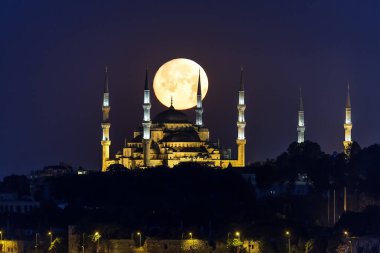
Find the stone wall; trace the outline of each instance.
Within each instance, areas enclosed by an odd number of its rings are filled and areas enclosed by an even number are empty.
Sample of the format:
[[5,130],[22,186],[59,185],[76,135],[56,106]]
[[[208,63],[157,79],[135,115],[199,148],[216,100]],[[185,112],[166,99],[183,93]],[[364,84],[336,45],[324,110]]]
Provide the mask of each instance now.
[[[231,252],[231,249],[227,248],[226,244],[222,242],[217,242],[213,245],[210,245],[208,241],[196,239],[176,240],[160,240],[148,238],[142,242],[142,246],[139,248],[139,242],[129,239],[107,239],[101,238],[99,242],[99,253],[224,253]],[[82,253],[83,236],[76,234],[72,227],[69,227],[68,242],[68,253]],[[243,242],[242,249],[247,253],[259,253],[259,242],[251,240],[247,240]],[[96,252],[97,243],[92,241],[88,236],[85,236],[85,253]],[[241,251],[241,249],[237,251]]]

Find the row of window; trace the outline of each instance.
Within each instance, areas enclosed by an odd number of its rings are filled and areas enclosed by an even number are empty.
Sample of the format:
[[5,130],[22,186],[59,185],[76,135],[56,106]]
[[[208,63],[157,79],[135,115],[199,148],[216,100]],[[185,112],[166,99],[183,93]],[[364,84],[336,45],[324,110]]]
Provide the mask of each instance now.
[[0,213],[8,212],[12,213],[16,212],[17,213],[24,213],[32,211],[32,210],[37,207],[34,205],[17,205],[4,204],[0,205]]

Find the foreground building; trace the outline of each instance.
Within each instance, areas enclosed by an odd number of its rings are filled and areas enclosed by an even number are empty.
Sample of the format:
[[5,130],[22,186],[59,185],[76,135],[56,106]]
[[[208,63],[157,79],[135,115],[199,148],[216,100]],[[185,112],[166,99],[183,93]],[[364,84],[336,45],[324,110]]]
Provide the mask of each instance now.
[[168,109],[159,113],[151,120],[150,86],[148,79],[148,71],[146,71],[145,82],[143,96],[143,118],[141,126],[134,131],[133,136],[129,141],[125,142],[123,149],[116,154],[114,158],[110,158],[110,148],[111,144],[110,135],[110,129],[111,125],[109,120],[110,106],[110,100],[108,71],[106,68],[106,74],[102,109],[103,113],[103,120],[102,125],[103,134],[101,142],[102,148],[102,171],[106,171],[109,166],[113,164],[120,164],[129,169],[153,167],[158,166],[165,166],[172,167],[181,163],[192,162],[215,167],[220,167],[225,168],[229,166],[236,167],[245,167],[245,147],[246,143],[245,134],[245,128],[246,124],[244,115],[245,107],[245,96],[243,78],[243,68],[241,71],[240,87],[238,93],[238,117],[237,126],[238,130],[236,143],[238,152],[236,160],[231,159],[231,152],[226,149],[222,149],[219,144],[211,141],[209,130],[203,123],[203,110],[200,74],[198,78],[197,103],[195,110],[196,114],[195,122],[190,121],[184,113],[175,109],[175,101],[172,100],[171,105]]

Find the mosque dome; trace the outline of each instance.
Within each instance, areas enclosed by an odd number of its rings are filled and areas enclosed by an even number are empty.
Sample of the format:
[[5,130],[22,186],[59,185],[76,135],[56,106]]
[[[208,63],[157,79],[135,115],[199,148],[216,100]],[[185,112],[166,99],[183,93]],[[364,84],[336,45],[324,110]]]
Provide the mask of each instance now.
[[170,108],[166,110],[161,112],[155,116],[152,122],[155,123],[178,123],[187,124],[191,123],[187,118],[186,114],[178,110],[176,110],[172,105]]

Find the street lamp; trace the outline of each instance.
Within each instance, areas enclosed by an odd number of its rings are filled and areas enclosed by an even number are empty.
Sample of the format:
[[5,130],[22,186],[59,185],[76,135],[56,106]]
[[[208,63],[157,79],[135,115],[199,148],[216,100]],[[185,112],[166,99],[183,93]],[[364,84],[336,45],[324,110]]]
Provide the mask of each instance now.
[[50,237],[50,246],[52,243],[52,237],[53,235],[51,231],[49,231],[48,234]]
[[2,242],[3,238],[3,233],[0,229],[0,239]]
[[139,237],[139,247],[143,246],[142,245],[141,237],[141,233],[139,231],[137,234]]
[[351,253],[352,253],[352,241],[350,240],[349,233],[347,230],[344,230],[343,233],[345,237],[349,244],[350,250]]
[[85,235],[86,234],[82,233],[82,247],[81,245],[82,249],[82,253],[86,252],[85,251]]
[[97,247],[96,252],[98,253],[99,251],[99,243],[101,235],[100,234],[97,230],[94,234],[94,239],[97,243]]
[[235,234],[239,241],[240,241],[240,232],[236,231],[238,232],[235,232]]
[[288,253],[290,253],[291,249],[290,242],[290,235],[291,237],[290,231],[285,231],[285,234],[288,238]]
[[35,245],[36,253],[38,250],[38,235],[40,234],[36,233],[35,234]]
[[193,233],[192,235],[191,231],[189,234],[190,238],[191,241],[192,239]]

